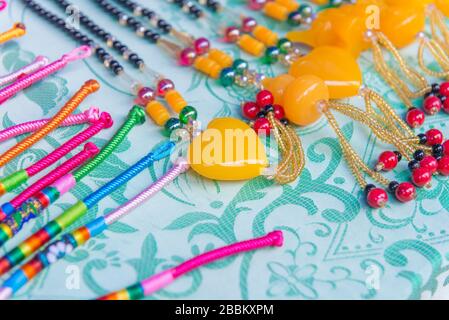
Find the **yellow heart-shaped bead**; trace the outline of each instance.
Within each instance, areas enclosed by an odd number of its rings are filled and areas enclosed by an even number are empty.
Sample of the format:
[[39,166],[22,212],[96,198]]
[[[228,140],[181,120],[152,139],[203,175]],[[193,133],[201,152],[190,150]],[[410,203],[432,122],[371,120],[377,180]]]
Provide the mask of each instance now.
[[288,74],[282,74],[273,78],[265,78],[262,82],[264,89],[269,90],[272,94],[274,98],[274,103],[282,105],[283,101],[283,97],[285,89],[289,84],[295,80],[296,79],[292,76]]
[[255,131],[243,121],[233,118],[216,118],[210,122],[206,130],[194,138],[188,149],[188,159],[192,169],[201,176],[215,180],[223,180],[234,181],[251,179],[261,175],[264,169],[268,166],[268,162],[264,147]]
[[297,78],[285,89],[283,105],[287,119],[296,124],[302,126],[307,126],[317,121],[322,116],[318,108],[318,103],[321,101],[327,101],[329,98],[329,92],[327,87],[323,80],[313,75],[305,75]]
[[332,99],[340,99],[354,96],[358,94],[362,81],[362,74],[356,59],[347,51],[338,47],[326,46],[322,46],[314,49],[308,54],[296,60],[290,67],[289,73],[295,77],[306,75],[313,75],[322,79],[328,87],[329,91],[329,97]]

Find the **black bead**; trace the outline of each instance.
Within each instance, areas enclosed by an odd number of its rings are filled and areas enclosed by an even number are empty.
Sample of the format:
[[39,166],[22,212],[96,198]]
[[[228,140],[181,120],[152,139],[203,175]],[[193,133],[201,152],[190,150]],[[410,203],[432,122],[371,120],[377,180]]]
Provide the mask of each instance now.
[[419,149],[414,152],[413,157],[415,160],[420,161],[424,158],[425,154],[423,150]]
[[395,181],[391,181],[388,186],[389,191],[393,193],[395,192],[399,185],[399,182]]
[[289,123],[288,119],[284,118],[283,118],[279,121],[285,126],[287,126]]
[[398,151],[392,151],[396,154],[398,161],[399,163],[402,159],[402,154]]
[[444,151],[444,149],[443,145],[440,144],[436,144],[432,146],[432,153],[434,157],[436,157],[442,155]]
[[415,160],[411,160],[408,164],[408,167],[410,171],[412,171],[418,168],[419,166],[419,161]]
[[437,94],[439,93],[440,89],[440,88],[439,84],[435,83],[434,82],[431,86],[432,90],[432,93]]
[[425,134],[421,133],[422,134],[418,134],[417,136],[419,139],[419,143],[422,144],[426,144],[427,142],[427,136]]
[[275,111],[274,110],[274,109],[273,105],[269,104],[270,105],[266,105],[264,108],[264,111],[267,113]]
[[366,197],[370,191],[376,188],[376,186],[372,184],[367,184],[364,190]]
[[266,112],[262,110],[263,111],[258,112],[257,114],[257,118],[262,118],[266,117]]

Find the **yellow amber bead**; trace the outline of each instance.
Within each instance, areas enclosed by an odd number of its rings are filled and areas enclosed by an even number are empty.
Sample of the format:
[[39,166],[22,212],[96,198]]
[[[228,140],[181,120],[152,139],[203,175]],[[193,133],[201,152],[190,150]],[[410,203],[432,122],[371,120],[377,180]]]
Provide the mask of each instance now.
[[194,67],[199,71],[211,77],[212,78],[217,79],[219,76],[222,69],[222,67],[216,62],[215,61],[204,56],[199,56],[195,59],[194,63]]
[[238,39],[237,44],[241,49],[250,54],[257,57],[262,55],[265,49],[265,45],[251,36],[247,34],[244,34]]
[[274,103],[282,105],[283,101],[283,97],[285,89],[295,78],[292,76],[288,74],[283,74],[273,78],[265,78],[262,83],[264,88],[265,89],[269,90],[273,95],[274,99]]
[[289,13],[288,9],[281,5],[275,2],[270,1],[264,6],[263,10],[265,14],[266,15],[276,20],[281,21],[286,21]]
[[296,60],[291,66],[289,72],[292,76],[297,77],[307,75],[313,75],[318,77],[324,81],[329,88],[329,94],[331,99],[338,99],[345,98],[357,95],[362,82],[362,73],[356,59],[347,51],[338,47],[325,46],[314,49],[308,54]]
[[195,137],[189,147],[188,154],[188,160],[192,169],[201,176],[215,180],[227,180],[234,181],[251,179],[261,175],[261,174],[268,164],[265,149],[255,131],[244,122],[234,118],[218,118],[211,121],[206,130],[202,132],[199,136]]
[[299,7],[299,3],[295,0],[275,0],[275,2],[281,5],[286,8],[290,12],[296,11]]
[[318,108],[318,103],[321,101],[327,101],[329,98],[329,91],[324,81],[317,77],[312,75],[305,75],[297,78],[287,87],[284,94],[283,105],[287,119],[296,124],[302,126],[306,126],[315,122],[320,118],[321,114]]
[[253,30],[252,35],[258,40],[267,46],[274,46],[277,44],[278,40],[278,36],[277,34],[266,27],[261,25],[257,25]]
[[392,42],[397,48],[402,48],[410,44],[415,41],[417,34],[423,31],[425,26],[425,13],[421,6],[411,5],[405,5],[403,6],[389,6],[387,10],[382,10],[380,18],[380,29]]
[[146,111],[149,116],[157,125],[162,126],[163,126],[170,117],[170,115],[167,109],[161,102],[154,100],[149,102],[146,106]]
[[445,16],[449,17],[449,1],[445,0],[435,0],[435,3],[437,7]]
[[174,112],[179,113],[184,107],[188,105],[187,103],[178,91],[174,90],[171,90],[166,93],[165,98],[165,99],[167,103],[171,108]]
[[213,60],[219,64],[222,68],[226,68],[231,66],[233,64],[233,60],[231,56],[220,50],[216,49],[211,49],[208,54],[208,58]]

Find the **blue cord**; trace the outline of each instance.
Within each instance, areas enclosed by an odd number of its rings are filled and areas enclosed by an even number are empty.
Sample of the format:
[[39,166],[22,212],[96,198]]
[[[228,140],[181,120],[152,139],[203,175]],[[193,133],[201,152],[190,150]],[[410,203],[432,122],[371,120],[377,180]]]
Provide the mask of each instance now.
[[164,143],[148,154],[140,160],[118,176],[93,193],[86,197],[85,197],[83,201],[88,209],[90,209],[94,206],[101,200],[113,192],[126,183],[155,162],[169,156],[175,147],[175,143],[171,141]]

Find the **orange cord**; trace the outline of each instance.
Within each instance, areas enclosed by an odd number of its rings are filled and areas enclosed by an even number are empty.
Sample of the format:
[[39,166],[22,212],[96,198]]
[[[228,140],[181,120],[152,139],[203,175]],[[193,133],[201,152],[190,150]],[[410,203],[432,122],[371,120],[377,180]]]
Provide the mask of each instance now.
[[11,148],[0,156],[0,167],[2,167],[10,161],[18,156],[58,127],[82,102],[86,97],[99,89],[101,85],[95,80],[88,80],[83,85],[65,105],[46,125]]
[[22,36],[26,34],[26,28],[24,24],[20,23],[15,23],[13,27],[9,30],[3,33],[0,33],[0,44],[7,42],[15,38],[21,37]]

